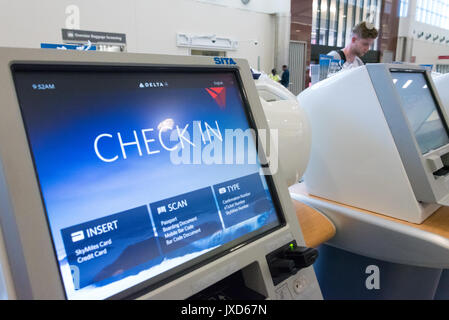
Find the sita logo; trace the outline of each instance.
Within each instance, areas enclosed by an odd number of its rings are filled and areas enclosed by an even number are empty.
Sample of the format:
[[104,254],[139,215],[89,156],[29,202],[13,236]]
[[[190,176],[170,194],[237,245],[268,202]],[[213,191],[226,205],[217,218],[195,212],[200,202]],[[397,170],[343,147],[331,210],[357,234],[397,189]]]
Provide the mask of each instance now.
[[232,65],[236,65],[236,62],[231,58],[216,57],[214,58],[215,64],[223,64]]

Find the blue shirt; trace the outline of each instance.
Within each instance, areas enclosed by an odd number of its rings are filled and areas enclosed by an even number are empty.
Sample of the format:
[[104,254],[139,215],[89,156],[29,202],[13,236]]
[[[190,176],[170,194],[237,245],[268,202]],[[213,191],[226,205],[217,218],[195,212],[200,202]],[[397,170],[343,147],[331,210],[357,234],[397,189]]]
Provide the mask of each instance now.
[[288,88],[289,82],[289,71],[287,68],[282,74],[281,80],[280,82],[284,87]]

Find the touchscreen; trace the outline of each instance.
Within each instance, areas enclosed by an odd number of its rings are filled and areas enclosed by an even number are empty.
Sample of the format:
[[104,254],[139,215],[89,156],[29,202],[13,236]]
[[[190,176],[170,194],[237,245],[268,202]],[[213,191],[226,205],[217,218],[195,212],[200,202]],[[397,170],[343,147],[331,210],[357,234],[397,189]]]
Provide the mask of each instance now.
[[422,154],[439,148],[449,143],[449,137],[446,129],[444,126],[439,114],[436,103],[428,87],[423,73],[401,72],[392,72],[393,81],[403,103],[404,110],[414,133]]
[[190,69],[123,68],[31,66],[21,65],[12,69],[23,119],[49,225],[65,291],[68,299],[101,299],[110,297],[143,283],[153,284],[168,277],[176,277],[189,262],[200,262],[208,255],[219,254],[229,246],[245,241],[280,225],[280,214],[273,196],[270,179],[262,175],[259,160],[252,155],[256,149],[254,137],[248,133],[252,127],[237,75],[234,71]]

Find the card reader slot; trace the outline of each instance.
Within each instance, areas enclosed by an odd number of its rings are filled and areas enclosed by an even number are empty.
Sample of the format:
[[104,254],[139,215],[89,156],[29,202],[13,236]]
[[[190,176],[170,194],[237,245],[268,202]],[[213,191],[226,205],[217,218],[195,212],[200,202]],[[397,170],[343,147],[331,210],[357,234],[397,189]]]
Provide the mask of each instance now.
[[[436,156],[436,160],[438,161],[434,161],[435,165],[434,167],[433,174],[435,177],[439,177],[446,176],[449,172],[449,153],[447,153],[445,154],[440,156]],[[438,167],[437,165],[436,167],[436,163],[439,163]]]
[[449,172],[449,166],[445,166],[443,167],[438,170],[434,172],[433,171],[433,175],[440,177],[441,176],[446,176]]

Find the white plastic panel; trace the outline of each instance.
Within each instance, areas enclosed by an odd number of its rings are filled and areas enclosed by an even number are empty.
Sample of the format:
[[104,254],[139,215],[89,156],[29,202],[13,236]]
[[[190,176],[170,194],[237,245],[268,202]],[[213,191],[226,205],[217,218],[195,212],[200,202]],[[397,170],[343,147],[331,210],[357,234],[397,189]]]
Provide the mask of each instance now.
[[274,142],[277,146],[279,154],[279,164],[283,172],[289,186],[299,181],[307,167],[309,160],[311,145],[311,130],[307,115],[293,94],[280,84],[270,79],[266,75],[262,75],[256,82],[256,87],[261,98],[262,104],[270,129],[276,129],[278,134]]
[[394,140],[387,123],[366,67],[359,67],[338,74],[331,78],[324,80],[299,94],[297,98],[306,111],[312,130],[312,145],[310,161],[304,176],[308,191],[312,194],[331,200],[416,223],[420,223],[424,218],[422,209],[416,200]]
[[441,75],[437,77],[434,77],[434,82],[436,89],[437,87],[439,97],[442,102],[447,113],[449,114],[449,73],[447,74]]

